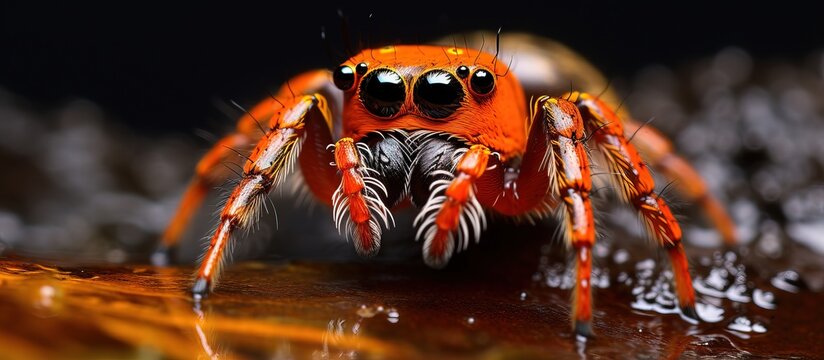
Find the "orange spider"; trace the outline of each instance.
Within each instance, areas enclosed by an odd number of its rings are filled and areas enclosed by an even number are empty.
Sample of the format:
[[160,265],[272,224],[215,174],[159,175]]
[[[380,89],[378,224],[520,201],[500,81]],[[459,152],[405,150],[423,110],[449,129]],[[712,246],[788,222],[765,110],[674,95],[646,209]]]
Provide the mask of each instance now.
[[[362,51],[335,69],[311,71],[293,78],[274,96],[260,103],[240,119],[236,132],[221,139],[201,160],[177,213],[164,235],[158,259],[175,244],[208,190],[229,176],[218,166],[234,154],[234,149],[257,144],[246,161],[242,178],[226,202],[191,291],[196,302],[206,296],[215,285],[227,245],[234,231],[249,226],[268,192],[279,186],[297,163],[313,195],[333,208],[333,222],[351,238],[358,253],[366,257],[379,253],[382,230],[393,226],[392,209],[408,201],[421,209],[414,222],[416,238],[423,241],[423,259],[430,267],[444,267],[457,249],[465,249],[472,238],[477,242],[486,223],[486,212],[513,217],[545,218],[551,210],[562,205],[566,240],[576,253],[577,278],[572,300],[574,332],[590,337],[592,314],[590,277],[596,233],[590,197],[592,186],[588,145],[597,149],[623,199],[639,212],[653,237],[666,249],[672,264],[677,295],[683,314],[696,319],[695,298],[678,224],[664,200],[656,194],[650,170],[634,144],[644,150],[648,163],[671,178],[679,178],[680,191],[703,207],[727,242],[734,243],[733,226],[727,213],[707,191],[702,179],[683,159],[673,153],[669,142],[655,131],[618,114],[601,97],[575,91],[555,98],[549,95],[559,88],[559,79],[574,77],[573,68],[587,68],[586,63],[558,44],[543,40],[543,45],[529,47],[517,55],[520,62],[514,70],[499,61],[497,54],[453,46],[393,46]],[[511,35],[512,42],[520,42],[521,35]],[[528,102],[524,90],[535,97]],[[627,136],[638,132],[631,143]]]

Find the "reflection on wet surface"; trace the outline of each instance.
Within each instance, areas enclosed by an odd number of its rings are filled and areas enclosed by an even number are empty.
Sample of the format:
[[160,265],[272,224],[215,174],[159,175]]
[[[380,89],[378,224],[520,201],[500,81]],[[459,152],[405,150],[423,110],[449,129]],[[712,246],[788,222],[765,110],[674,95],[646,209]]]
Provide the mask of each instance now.
[[809,290],[787,271],[777,271],[771,276],[754,276],[750,260],[737,257],[733,251],[692,250],[701,321],[695,325],[679,317],[672,293],[668,265],[652,247],[640,246],[629,253],[650,256],[625,259],[616,252],[603,252],[596,260],[600,280],[595,292],[595,340],[576,339],[570,330],[566,261],[563,247],[517,236],[518,246],[492,240],[461,256],[444,271],[430,270],[417,261],[394,263],[243,263],[229,267],[216,292],[199,307],[194,307],[188,295],[192,271],[191,267],[157,268],[149,266],[42,266],[19,258],[0,261],[0,316],[9,325],[0,330],[1,358],[221,357],[226,358],[479,358],[535,358],[553,356],[622,358],[626,356],[656,358],[694,357],[787,356],[814,357],[824,352],[824,345],[809,336],[819,330],[824,314],[813,309],[824,300],[822,293]]

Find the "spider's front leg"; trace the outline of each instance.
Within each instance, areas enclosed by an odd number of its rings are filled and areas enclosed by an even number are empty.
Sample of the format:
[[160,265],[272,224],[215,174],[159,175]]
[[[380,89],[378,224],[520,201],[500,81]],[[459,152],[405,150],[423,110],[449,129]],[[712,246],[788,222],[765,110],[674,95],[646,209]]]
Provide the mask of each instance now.
[[[235,230],[248,226],[255,219],[261,203],[270,191],[279,185],[292,169],[299,156],[302,164],[306,162],[318,163],[329,156],[322,151],[318,151],[318,144],[326,142],[330,139],[331,115],[325,96],[318,94],[295,97],[285,103],[284,109],[271,118],[265,133],[255,147],[244,166],[242,178],[231,194],[223,208],[218,225],[211,239],[208,249],[201,261],[192,290],[193,296],[197,300],[205,296],[213,287],[224,258],[224,252]],[[319,173],[318,178],[334,178],[334,173]],[[309,143],[305,150],[300,152],[305,139]],[[325,161],[324,168],[328,168],[331,158]],[[311,180],[308,185],[313,186]]]
[[340,183],[331,197],[333,210],[333,217],[336,227],[353,240],[356,251],[360,256],[369,257],[376,255],[380,249],[382,232],[381,223],[387,229],[394,225],[394,219],[389,209],[401,201],[408,192],[409,171],[412,161],[412,152],[405,132],[397,130],[385,132],[374,132],[357,142],[347,136],[334,143],[334,166],[340,174]]
[[416,238],[423,239],[423,258],[426,264],[434,268],[443,268],[456,250],[464,250],[468,245],[471,234],[477,242],[486,223],[484,212],[475,195],[475,182],[486,172],[491,153],[488,148],[482,145],[465,145],[438,138],[432,138],[424,142],[418,149],[416,165],[412,172],[412,178],[417,180],[410,185],[412,193],[412,199],[415,204],[424,204],[414,222],[417,229]]

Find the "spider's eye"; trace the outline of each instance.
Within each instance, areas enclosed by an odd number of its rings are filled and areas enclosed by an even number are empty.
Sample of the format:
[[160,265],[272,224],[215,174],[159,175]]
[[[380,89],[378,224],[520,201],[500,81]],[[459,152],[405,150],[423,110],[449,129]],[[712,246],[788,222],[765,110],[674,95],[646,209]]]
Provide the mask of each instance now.
[[468,76],[470,71],[468,67],[464,65],[462,65],[457,68],[456,73],[459,77],[463,79],[467,77]]
[[470,80],[470,86],[473,92],[480,95],[485,95],[491,93],[495,86],[495,82],[494,75],[488,71],[483,69],[480,69],[474,72]]
[[352,88],[355,82],[355,77],[353,69],[349,66],[345,65],[342,65],[335,70],[333,74],[333,81],[335,86],[341,90],[348,90]]
[[360,75],[361,75],[365,74],[368,69],[368,65],[366,63],[362,62],[356,65],[356,72]]
[[400,75],[394,71],[387,69],[378,69],[366,75],[360,85],[360,97],[361,101],[369,112],[380,117],[392,117],[398,113],[406,97],[406,91],[404,83]]
[[449,73],[441,70],[432,70],[422,75],[417,81],[414,88],[414,102],[423,113],[428,116],[437,119],[446,118],[458,109],[464,97],[464,91],[460,82],[453,76]]

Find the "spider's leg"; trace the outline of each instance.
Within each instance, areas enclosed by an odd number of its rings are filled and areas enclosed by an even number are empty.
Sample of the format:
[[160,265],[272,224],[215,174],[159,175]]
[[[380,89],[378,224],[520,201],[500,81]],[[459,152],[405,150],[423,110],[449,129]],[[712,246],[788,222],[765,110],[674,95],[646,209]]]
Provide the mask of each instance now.
[[201,159],[196,166],[195,175],[188,185],[186,190],[173,218],[162,235],[161,240],[151,258],[153,264],[159,266],[165,266],[169,264],[170,250],[174,249],[193,216],[200,207],[205,197],[211,189],[226,180],[231,172],[224,165],[232,162],[256,140],[252,134],[246,134],[239,131],[219,140]]
[[541,107],[540,118],[546,125],[547,135],[550,145],[548,151],[547,167],[555,170],[549,170],[550,176],[555,175],[551,181],[553,193],[558,195],[565,208],[566,237],[568,242],[575,250],[576,272],[576,280],[572,300],[573,316],[572,321],[576,333],[587,336],[591,335],[592,309],[591,281],[592,257],[591,251],[596,238],[593,212],[590,198],[591,186],[590,162],[585,145],[584,123],[578,110],[572,103],[559,99],[543,97],[536,102]]
[[197,300],[205,296],[214,285],[224,258],[224,252],[235,230],[246,227],[255,220],[260,204],[271,190],[279,185],[292,169],[296,161],[306,134],[307,124],[313,122],[325,123],[328,132],[332,116],[325,97],[320,94],[294,97],[285,103],[285,108],[273,116],[267,126],[267,131],[251,153],[243,169],[243,176],[223,207],[218,225],[211,239],[208,249],[201,261],[192,290],[193,296]]
[[336,227],[353,239],[356,251],[363,256],[373,256],[380,250],[381,224],[388,229],[394,225],[394,219],[390,209],[406,197],[408,193],[409,174],[412,161],[412,152],[406,132],[397,130],[371,133],[357,142],[350,138],[343,138],[334,144],[334,169],[340,173],[337,188],[330,197]]
[[680,226],[673,216],[665,200],[655,193],[655,185],[652,175],[633,144],[628,141],[621,123],[610,108],[595,97],[585,93],[581,94],[573,93],[571,99],[578,106],[595,143],[604,157],[610,169],[613,181],[626,202],[633,205],[642,216],[647,227],[659,244],[667,250],[672,264],[679,303],[685,316],[697,319],[695,312],[695,296],[688,268],[688,263],[681,240],[682,236]]
[[[319,91],[324,93],[324,86],[330,82],[328,72],[324,71],[309,71],[292,79],[279,90],[277,94],[260,102],[239,119],[235,131],[221,139],[202,157],[196,167],[195,174],[186,189],[176,212],[163,234],[157,249],[152,256],[152,262],[157,265],[166,265],[169,261],[169,250],[174,249],[194,215],[200,207],[206,195],[215,187],[221,184],[233,174],[226,164],[235,162],[239,163],[241,158],[247,155],[250,147],[258,142],[265,133],[267,124],[285,108],[281,99],[295,98],[292,94],[293,88],[301,94],[311,94]],[[313,131],[311,122],[307,134],[311,145],[314,133],[320,133],[324,131]],[[301,164],[308,162],[303,160],[308,157],[301,154]],[[322,146],[323,148],[332,141],[327,140]],[[325,123],[318,126],[329,128]],[[322,164],[328,164],[328,160]]]
[[381,228],[377,218],[382,218],[385,227],[390,228],[390,219],[394,223],[391,212],[381,199],[380,191],[386,189],[384,185],[373,177],[370,171],[375,171],[366,165],[363,152],[371,154],[366,144],[354,142],[352,138],[345,137],[335,142],[335,164],[341,175],[341,182],[337,189],[332,196],[333,214],[336,226],[340,231],[344,226],[347,235],[352,237],[357,252],[362,256],[373,256],[377,254],[380,248]]
[[481,204],[505,215],[541,218],[548,215],[550,209],[562,202],[565,233],[568,244],[575,248],[576,280],[572,298],[572,326],[577,335],[592,336],[592,299],[591,290],[592,250],[596,237],[593,211],[590,198],[591,186],[590,162],[585,145],[584,123],[576,106],[569,101],[542,96],[533,103],[531,124],[526,151],[520,161],[517,169],[498,166],[497,159],[489,159],[493,165],[478,181],[478,199]]
[[631,120],[624,120],[625,134],[634,134],[632,141],[638,148],[651,166],[668,179],[675,180],[674,188],[688,200],[698,204],[721,235],[726,244],[733,245],[737,243],[737,238],[735,225],[726,209],[717,198],[710,193],[705,182],[701,176],[690,164],[687,160],[675,153],[671,143],[665,136],[652,127],[643,125]]
[[412,176],[419,180],[413,189],[413,201],[418,204],[425,203],[414,222],[417,229],[416,238],[424,240],[423,249],[423,257],[426,264],[434,268],[441,268],[446,265],[457,247],[459,251],[468,247],[470,232],[477,242],[486,223],[484,211],[475,196],[475,181],[486,171],[491,152],[484,145],[473,145],[467,149],[465,146],[458,147],[446,140],[433,138],[419,148],[417,164]]

